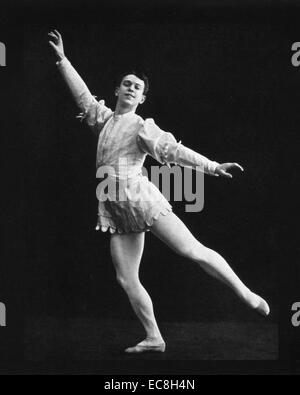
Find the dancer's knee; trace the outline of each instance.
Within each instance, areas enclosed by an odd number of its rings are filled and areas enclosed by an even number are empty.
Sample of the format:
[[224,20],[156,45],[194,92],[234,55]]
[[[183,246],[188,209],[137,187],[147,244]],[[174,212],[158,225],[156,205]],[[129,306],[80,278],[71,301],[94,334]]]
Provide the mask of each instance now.
[[135,289],[140,285],[138,278],[132,278],[119,274],[117,274],[116,278],[118,283],[127,293],[130,292]]

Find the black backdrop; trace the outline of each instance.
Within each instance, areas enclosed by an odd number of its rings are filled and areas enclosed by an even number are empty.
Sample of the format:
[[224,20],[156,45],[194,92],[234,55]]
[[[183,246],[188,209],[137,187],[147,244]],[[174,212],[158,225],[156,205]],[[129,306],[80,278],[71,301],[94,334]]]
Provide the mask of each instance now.
[[[246,172],[230,181],[205,177],[205,210],[196,214],[184,213],[184,203],[173,203],[174,210],[200,240],[223,255],[246,283],[270,302],[274,321],[280,320],[280,356],[291,360],[299,348],[295,347],[298,328],[292,328],[290,322],[292,303],[298,300],[299,265],[296,257],[300,247],[295,243],[298,233],[292,225],[297,219],[297,205],[293,205],[297,182],[297,149],[299,117],[299,69],[291,65],[291,46],[300,36],[297,17],[299,11],[294,2],[250,2],[206,2],[164,3],[152,2],[141,7],[137,2],[84,4],[39,2],[39,6],[28,0],[16,7],[17,2],[11,1],[10,13],[0,12],[1,40],[8,45],[8,67],[0,69],[2,173],[3,188],[1,192],[2,232],[2,256],[0,270],[0,300],[7,304],[9,325],[1,330],[1,357],[7,366],[5,348],[12,358],[22,357],[23,328],[22,321],[24,317],[51,315],[57,316],[134,318],[125,296],[116,284],[114,272],[109,256],[109,235],[94,232],[97,211],[95,168],[96,139],[89,130],[74,118],[78,112],[57,72],[47,39],[47,32],[55,27],[63,34],[66,54],[83,77],[93,93],[104,98],[110,106],[114,105],[113,76],[125,66],[144,67],[150,76],[151,88],[147,101],[138,111],[144,117],[153,117],[161,127],[173,133],[187,145],[212,159],[220,161],[237,161],[244,166]],[[141,269],[143,281],[153,298],[159,321],[214,321],[225,320],[250,321],[259,319],[240,304],[228,289],[173,253],[148,233]],[[155,163],[148,158],[147,165]]]
[[[208,13],[197,18],[180,16],[142,20],[136,15],[126,19],[123,12],[106,8],[99,21],[79,18],[55,22],[41,19],[25,26],[24,47],[26,144],[27,148],[26,189],[26,234],[27,270],[30,275],[26,283],[28,312],[43,314],[129,316],[131,311],[125,296],[116,284],[114,271],[109,256],[109,236],[94,231],[97,210],[95,168],[96,139],[89,130],[75,119],[77,110],[56,69],[55,61],[47,42],[47,32],[55,27],[63,34],[66,54],[94,94],[104,98],[109,106],[114,107],[114,76],[124,68],[143,68],[150,75],[150,91],[146,103],[137,110],[141,116],[153,118],[163,128],[171,132],[186,145],[211,158],[220,161],[238,161],[245,169],[244,175],[237,174],[232,181],[205,177],[205,206],[202,212],[195,214],[184,213],[184,203],[173,202],[174,209],[200,241],[221,253],[248,285],[270,301],[276,319],[281,224],[278,213],[278,186],[281,176],[282,144],[284,140],[282,113],[282,72],[286,64],[290,42],[281,34],[285,26],[280,19],[263,13],[258,18],[255,12],[247,19],[243,13]],[[243,308],[228,289],[211,279],[194,265],[177,256],[152,235],[146,234],[146,245],[141,267],[141,276],[154,301],[158,318],[166,320],[252,320],[256,317]],[[148,166],[155,163],[147,159]]]

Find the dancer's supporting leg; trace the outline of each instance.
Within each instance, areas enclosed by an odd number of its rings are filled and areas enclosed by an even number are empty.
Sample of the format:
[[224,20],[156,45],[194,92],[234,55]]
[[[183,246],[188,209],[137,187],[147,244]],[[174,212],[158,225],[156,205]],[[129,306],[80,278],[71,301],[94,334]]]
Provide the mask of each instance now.
[[194,261],[209,274],[226,284],[236,293],[238,297],[250,307],[254,309],[262,315],[268,315],[270,310],[266,301],[259,296],[250,291],[234,272],[222,256],[201,244],[191,233],[184,224],[173,212],[165,216],[161,216],[155,221],[151,228],[152,233],[158,237],[177,253],[185,257]]
[[119,234],[112,234],[110,243],[112,259],[116,270],[117,280],[127,294],[132,307],[145,329],[146,333],[146,339],[134,347],[125,350],[126,352],[165,351],[165,344],[160,332],[154,315],[152,302],[150,296],[142,285],[139,279],[139,268],[144,246],[144,241],[145,235],[142,231],[141,233]]

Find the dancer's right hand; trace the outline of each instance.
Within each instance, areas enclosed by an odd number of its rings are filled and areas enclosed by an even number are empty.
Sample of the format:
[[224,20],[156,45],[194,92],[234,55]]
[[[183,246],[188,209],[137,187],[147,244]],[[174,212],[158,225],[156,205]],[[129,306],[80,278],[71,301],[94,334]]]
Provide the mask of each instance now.
[[63,42],[61,34],[56,30],[49,32],[48,35],[49,36],[50,36],[52,40],[53,41],[49,41],[49,43],[54,50],[56,57],[57,55],[58,60],[62,60],[65,56],[64,51]]

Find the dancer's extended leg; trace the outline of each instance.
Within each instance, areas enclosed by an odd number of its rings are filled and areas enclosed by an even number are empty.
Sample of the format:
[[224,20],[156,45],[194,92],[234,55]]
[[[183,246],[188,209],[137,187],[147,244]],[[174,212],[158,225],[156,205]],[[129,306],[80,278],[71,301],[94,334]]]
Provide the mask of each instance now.
[[152,302],[150,296],[142,285],[139,279],[139,268],[144,246],[144,233],[119,234],[112,234],[110,243],[112,259],[116,270],[117,280],[127,294],[132,307],[145,329],[146,333],[146,339],[134,347],[129,348],[125,351],[129,353],[135,353],[149,351],[159,351],[161,352],[165,350],[165,344],[160,332],[154,315]]
[[268,315],[270,310],[266,301],[248,289],[245,285],[234,272],[222,256],[201,244],[191,233],[185,225],[173,212],[165,216],[161,216],[155,221],[151,228],[152,233],[158,237],[177,253],[196,262],[208,273],[214,277],[228,285],[237,295],[244,302],[250,307],[254,309],[262,315]]

